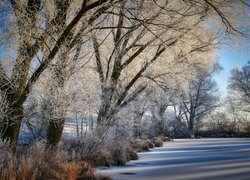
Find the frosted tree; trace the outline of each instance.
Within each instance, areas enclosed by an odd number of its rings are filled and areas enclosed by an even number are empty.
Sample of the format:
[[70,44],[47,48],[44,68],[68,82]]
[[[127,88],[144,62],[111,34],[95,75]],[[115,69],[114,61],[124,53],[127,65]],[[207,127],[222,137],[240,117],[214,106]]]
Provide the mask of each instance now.
[[217,87],[212,77],[213,73],[216,72],[216,66],[210,69],[210,71],[204,72],[200,71],[197,75],[197,77],[189,82],[189,86],[187,92],[188,93],[183,93],[181,97],[184,109],[184,114],[185,120],[187,121],[189,132],[189,134],[192,138],[195,134],[195,128],[194,130],[195,124],[198,128],[200,120],[206,115],[216,109],[219,105],[219,96]]
[[[89,28],[94,21],[106,10],[117,1],[102,0],[92,1],[93,0],[75,1],[71,0],[55,1],[31,0],[27,0],[19,1],[11,0],[1,2],[1,6],[8,4],[9,13],[8,15],[13,17],[15,21],[13,29],[17,29],[15,40],[16,48],[12,51],[17,53],[11,70],[7,72],[2,64],[8,60],[0,61],[0,72],[1,76],[0,81],[1,86],[0,88],[2,92],[6,94],[7,102],[7,111],[9,111],[10,116],[5,117],[1,121],[0,127],[2,135],[2,139],[6,139],[10,141],[14,151],[16,147],[18,135],[23,116],[24,116],[23,105],[35,83],[43,73],[54,60],[58,53],[67,41],[68,48],[73,48],[81,38],[85,30]],[[76,30],[75,34],[72,30]]]
[[[93,45],[95,53],[96,69],[99,77],[101,88],[101,103],[98,115],[97,122],[102,123],[112,124],[112,118],[143,91],[146,89],[148,82],[155,81],[165,74],[164,70],[168,69],[172,62],[177,62],[181,63],[187,59],[190,61],[198,60],[198,57],[207,52],[215,47],[215,40],[217,35],[214,30],[206,26],[205,19],[218,21],[222,20],[222,24],[228,33],[237,31],[220,9],[230,4],[229,1],[212,2],[208,1],[197,2],[195,1],[175,1],[171,2],[155,1],[123,1],[117,7],[106,13],[108,14],[93,35]],[[189,62],[189,64],[199,64],[199,62]]]

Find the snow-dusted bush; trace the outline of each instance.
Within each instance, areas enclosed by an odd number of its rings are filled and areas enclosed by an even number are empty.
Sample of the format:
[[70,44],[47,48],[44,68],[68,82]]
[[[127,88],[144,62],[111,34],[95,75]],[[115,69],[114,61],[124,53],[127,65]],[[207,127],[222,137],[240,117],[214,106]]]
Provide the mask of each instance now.
[[[65,139],[62,146],[66,151],[70,152],[71,156],[74,161],[86,161],[91,163],[95,165],[106,165],[108,166],[113,164],[117,165],[121,165],[125,164],[127,160],[134,159],[136,155],[130,155],[133,153],[130,148],[130,140],[129,135],[119,129],[119,127],[110,127],[100,134],[100,132],[96,131],[89,133],[84,137],[80,139]],[[100,130],[100,127],[96,128]]]
[[149,140],[146,140],[145,143],[149,148],[154,148],[155,146],[153,142]]
[[141,139],[137,139],[132,142],[132,146],[137,152],[148,151],[150,147],[149,148],[149,143],[146,143],[146,141]]
[[128,161],[133,160],[138,160],[139,158],[135,150],[130,146],[129,146],[126,151],[127,155],[127,159]]
[[71,154],[71,158],[75,161],[81,162],[83,161],[90,162],[94,164],[110,165],[111,163],[111,154],[107,150],[100,138],[99,138],[93,134],[89,134],[84,137],[85,138],[77,139],[69,138],[64,140],[63,142],[63,146],[62,148],[67,151]]

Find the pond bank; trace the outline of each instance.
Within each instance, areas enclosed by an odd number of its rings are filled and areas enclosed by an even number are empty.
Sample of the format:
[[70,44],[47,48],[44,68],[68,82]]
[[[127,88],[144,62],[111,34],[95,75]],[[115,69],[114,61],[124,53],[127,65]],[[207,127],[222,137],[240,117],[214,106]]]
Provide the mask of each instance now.
[[203,139],[177,139],[173,142],[165,142],[163,147],[153,149],[149,152],[139,153],[139,160],[129,162],[124,166],[115,166],[108,168],[99,167],[96,172],[99,174],[111,176],[113,179],[118,180],[155,179],[161,180],[168,179],[166,180],[211,179],[215,180],[220,179],[245,180],[250,179],[250,138],[205,138]]

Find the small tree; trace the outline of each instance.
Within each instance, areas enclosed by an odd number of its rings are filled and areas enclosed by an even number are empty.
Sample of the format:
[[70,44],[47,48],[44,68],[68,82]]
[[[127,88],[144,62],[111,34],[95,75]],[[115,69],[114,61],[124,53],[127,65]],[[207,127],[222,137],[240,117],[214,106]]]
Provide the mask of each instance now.
[[182,101],[184,108],[184,112],[185,118],[188,124],[189,132],[190,137],[195,135],[194,129],[195,124],[195,122],[197,127],[200,120],[200,119],[209,113],[213,111],[217,106],[218,108],[218,90],[216,84],[213,80],[212,77],[213,72],[214,74],[214,67],[211,72],[211,70],[207,72],[198,72],[196,79],[190,81],[187,93],[183,93],[182,96]]

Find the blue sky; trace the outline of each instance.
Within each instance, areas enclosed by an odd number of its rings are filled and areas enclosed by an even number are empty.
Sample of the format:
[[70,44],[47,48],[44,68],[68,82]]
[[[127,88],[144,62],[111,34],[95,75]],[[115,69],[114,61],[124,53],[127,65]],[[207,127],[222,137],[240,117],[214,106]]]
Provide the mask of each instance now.
[[229,45],[222,48],[218,50],[218,60],[220,64],[223,68],[219,73],[215,75],[215,78],[222,95],[227,95],[227,89],[228,83],[230,76],[230,71],[234,68],[240,68],[245,65],[246,65],[249,60],[250,62],[250,25],[249,21],[250,17],[250,7],[246,7],[245,12],[240,14],[237,19],[240,30],[242,32],[247,36],[245,37],[238,37],[238,40],[234,42],[228,42]]
[[249,37],[247,38],[242,38],[236,42],[218,50],[218,60],[220,64],[223,68],[219,73],[215,75],[215,78],[217,82],[219,88],[222,94],[222,95],[226,95],[227,91],[228,80],[230,76],[230,72],[233,68],[237,67],[240,68],[245,65],[249,60],[250,62],[250,39]]

